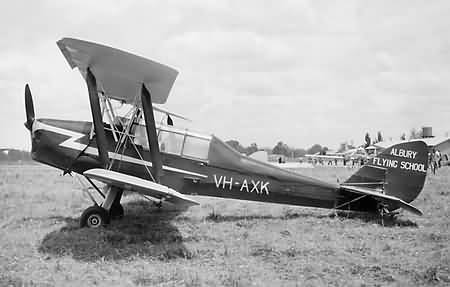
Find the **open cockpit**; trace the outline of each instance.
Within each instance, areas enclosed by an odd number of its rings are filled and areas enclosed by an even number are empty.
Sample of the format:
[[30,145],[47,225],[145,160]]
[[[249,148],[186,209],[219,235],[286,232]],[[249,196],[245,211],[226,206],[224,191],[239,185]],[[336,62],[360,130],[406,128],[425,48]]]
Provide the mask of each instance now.
[[[160,121],[155,121],[156,132],[158,137],[159,151],[168,154],[175,155],[199,161],[207,162],[210,144],[213,136],[191,131],[189,129],[173,126],[173,121],[170,115],[185,120],[182,116],[172,114],[158,108],[156,111],[160,117]],[[149,151],[149,143],[146,130],[145,122],[142,117],[142,112],[139,108],[132,106],[128,108],[113,108],[115,101],[108,99],[108,97],[104,97],[104,101],[102,101],[103,121],[109,124],[104,128],[110,131],[118,146],[122,145],[126,137],[135,145],[142,147],[144,151]]]
[[[176,155],[196,160],[207,161],[208,157],[209,148],[212,136],[205,135],[198,133],[192,132],[186,129],[181,129],[168,125],[157,124],[156,127],[160,152]],[[145,150],[149,150],[147,136],[145,126],[139,123],[134,130],[134,144],[142,146]]]

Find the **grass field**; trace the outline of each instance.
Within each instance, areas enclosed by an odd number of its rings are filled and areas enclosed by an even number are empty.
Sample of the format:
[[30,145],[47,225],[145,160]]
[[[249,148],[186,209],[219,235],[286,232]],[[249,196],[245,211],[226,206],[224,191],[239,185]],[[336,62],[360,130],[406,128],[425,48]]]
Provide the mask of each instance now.
[[[441,168],[436,176],[428,176],[424,189],[413,204],[425,213],[421,218],[408,213],[401,213],[397,220],[388,222],[382,227],[378,218],[361,215],[332,217],[329,210],[196,197],[203,204],[185,211],[159,211],[148,202],[135,195],[124,197],[125,218],[99,230],[78,229],[78,220],[82,211],[91,204],[82,194],[77,180],[69,176],[62,177],[57,170],[38,165],[24,166],[0,166],[0,286],[228,286],[450,286],[450,168]],[[301,173],[331,181],[348,177],[354,170],[342,168],[316,168],[299,170]]]

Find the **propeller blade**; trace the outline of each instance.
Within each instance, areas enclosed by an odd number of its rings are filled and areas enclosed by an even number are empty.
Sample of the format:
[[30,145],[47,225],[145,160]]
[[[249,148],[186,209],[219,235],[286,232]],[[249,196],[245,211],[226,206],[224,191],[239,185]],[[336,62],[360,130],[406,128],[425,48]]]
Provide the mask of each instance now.
[[25,125],[27,129],[31,130],[32,125],[35,118],[34,108],[32,96],[30,89],[28,84],[26,84],[25,89],[25,101],[26,117],[27,121],[26,121]]

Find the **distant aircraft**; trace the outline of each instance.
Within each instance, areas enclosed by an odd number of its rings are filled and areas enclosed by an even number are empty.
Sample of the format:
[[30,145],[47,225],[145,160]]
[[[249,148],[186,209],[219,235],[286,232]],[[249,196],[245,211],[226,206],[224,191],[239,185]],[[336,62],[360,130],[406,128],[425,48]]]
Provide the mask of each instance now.
[[331,162],[337,160],[358,160],[362,159],[366,160],[370,159],[370,155],[368,154],[364,148],[360,147],[359,148],[355,148],[346,150],[342,152],[326,152],[325,154],[321,154],[320,152],[313,154],[307,154],[304,156],[308,159],[313,160],[319,160]]
[[[81,40],[64,38],[57,43],[70,66],[78,69],[86,81],[87,85],[93,122],[52,119],[36,119],[31,92],[28,83],[25,88],[26,127],[31,133],[33,159],[62,170],[64,174],[76,173],[82,175],[104,199],[102,203],[97,203],[91,191],[87,193],[94,203],[84,211],[80,219],[80,225],[95,228],[109,223],[112,218],[120,218],[125,214],[120,202],[124,190],[141,193],[161,207],[164,202],[180,206],[190,206],[199,204],[188,195],[197,195],[276,203],[385,214],[401,207],[421,216],[420,211],[409,203],[417,197],[423,187],[427,169],[427,151],[424,142],[412,142],[392,146],[359,170],[342,184],[332,184],[291,172],[240,154],[214,135],[206,135],[175,127],[172,119],[180,116],[164,110],[168,122],[156,122],[154,116],[155,104],[165,104],[178,72],[172,68],[120,50]],[[114,106],[114,101],[130,107],[127,116],[120,116]],[[62,104],[66,95],[61,95],[58,104]],[[105,183],[103,188],[97,181]]]

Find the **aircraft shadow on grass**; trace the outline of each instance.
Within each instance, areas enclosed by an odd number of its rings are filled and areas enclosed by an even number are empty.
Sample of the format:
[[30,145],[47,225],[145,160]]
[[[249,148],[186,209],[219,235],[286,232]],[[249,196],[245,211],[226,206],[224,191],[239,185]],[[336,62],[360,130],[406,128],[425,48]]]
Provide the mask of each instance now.
[[218,223],[223,222],[234,222],[243,221],[266,220],[291,220],[301,218],[315,218],[320,219],[330,217],[327,215],[321,215],[309,213],[287,213],[283,215],[276,216],[272,215],[222,215],[217,213],[211,212],[205,219],[206,221],[210,221]]
[[[58,256],[70,255],[75,259],[85,261],[108,260],[117,260],[130,258],[134,256],[154,258],[162,260],[169,260],[179,258],[191,259],[194,255],[184,246],[182,235],[172,222],[183,210],[159,211],[155,209],[149,209],[149,203],[142,201],[128,203],[124,206],[127,212],[123,219],[115,221],[107,228],[101,229],[100,231],[86,228],[79,228],[78,219],[67,217],[52,217],[58,221],[65,221],[67,225],[46,235],[42,241],[39,248],[40,252]],[[288,213],[282,216],[262,215],[222,215],[214,213],[209,214],[205,219],[216,223],[275,219],[288,220],[314,217],[319,219],[336,217],[341,220],[352,219],[381,224],[380,217],[368,214],[351,212],[349,213],[340,211],[336,214],[324,215],[308,213]],[[417,227],[416,222],[395,217],[385,217],[383,224],[387,227]],[[179,220],[188,220],[185,216]]]
[[328,216],[332,218],[336,217],[343,220],[348,219],[353,219],[360,220],[364,222],[377,224],[382,225],[385,227],[418,227],[417,223],[408,219],[403,219],[396,216],[385,215],[382,220],[381,216],[376,214],[372,214],[356,212],[339,211]]
[[211,213],[205,218],[207,221],[220,222],[235,222],[242,221],[265,220],[285,220],[302,219],[313,218],[317,219],[336,218],[343,220],[349,219],[354,220],[359,220],[365,222],[383,225],[386,227],[418,227],[418,224],[408,219],[404,219],[394,216],[384,216],[383,221],[381,221],[380,215],[357,212],[337,211],[339,212],[328,214],[320,214],[305,212],[307,213],[288,213],[279,216],[267,215],[223,215],[215,213]]
[[[134,201],[123,204],[126,211],[125,217],[120,220],[115,220],[106,228],[98,230],[79,227],[79,219],[59,216],[50,218],[59,221],[65,221],[66,225],[61,228],[46,235],[41,242],[39,252],[57,256],[72,256],[75,260],[87,261],[128,259],[134,257],[149,258],[163,260],[170,260],[180,258],[190,259],[195,255],[183,245],[183,237],[177,228],[173,224],[174,220],[187,221],[187,217],[177,216],[185,210],[159,210],[152,207],[147,201]],[[378,224],[382,224],[379,216],[361,213],[338,211],[340,212],[325,215],[310,213],[287,213],[281,216],[263,215],[223,215],[212,213],[205,217],[205,220],[217,223],[276,219],[287,220],[311,218],[323,219],[336,217],[342,220],[358,220]],[[383,223],[385,227],[417,227],[416,223],[411,220],[385,216]]]
[[109,226],[99,230],[79,227],[79,219],[68,217],[52,217],[57,221],[65,221],[66,225],[61,228],[46,235],[41,242],[39,252],[57,256],[71,256],[75,259],[83,261],[114,260],[126,259],[135,257],[168,260],[179,258],[191,259],[193,255],[183,244],[182,233],[170,222],[184,210],[160,211],[152,207],[147,201],[137,201],[124,204],[125,216],[120,220],[113,220]]

